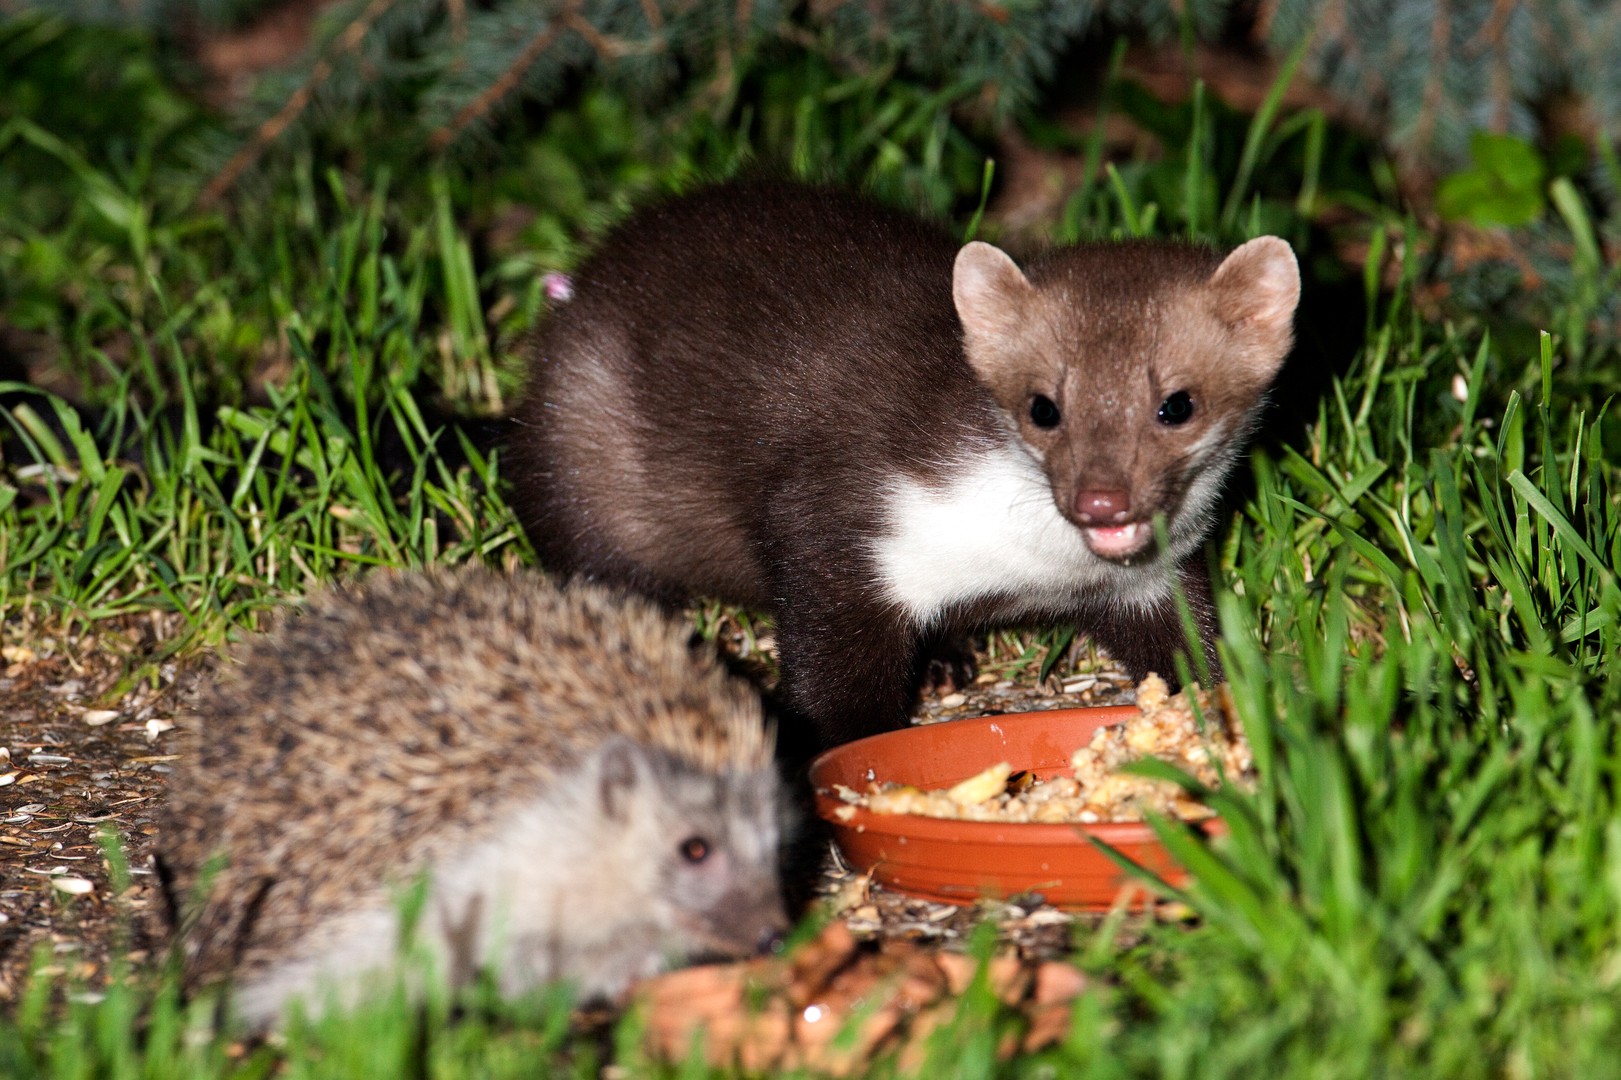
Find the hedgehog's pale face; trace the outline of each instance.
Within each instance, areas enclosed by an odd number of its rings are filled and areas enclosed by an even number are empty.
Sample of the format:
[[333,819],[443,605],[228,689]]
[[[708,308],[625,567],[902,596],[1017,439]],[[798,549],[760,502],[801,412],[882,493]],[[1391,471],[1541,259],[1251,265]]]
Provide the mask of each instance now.
[[600,751],[597,772],[604,831],[614,852],[619,901],[638,900],[640,915],[635,935],[649,943],[663,962],[751,955],[774,944],[788,928],[779,880],[781,781],[770,765],[740,772],[711,773],[664,752],[617,741]]
[[769,768],[746,774],[717,777],[688,770],[661,778],[668,798],[659,824],[669,851],[660,873],[664,883],[659,893],[669,912],[668,944],[673,951],[688,959],[702,956],[741,957],[774,947],[788,927],[779,881],[778,781],[774,771]]
[[780,783],[771,765],[717,774],[629,739],[614,738],[573,766],[532,800],[519,801],[485,840],[460,849],[433,872],[435,916],[424,921],[429,930],[476,923],[476,940],[461,949],[468,967],[492,964],[506,993],[517,993],[554,978],[569,978],[583,998],[616,998],[632,983],[675,963],[702,958],[747,956],[776,941],[788,929],[778,875]]
[[778,876],[780,790],[771,767],[737,775],[713,775],[667,758],[640,779],[658,793],[655,799],[639,799],[640,825],[657,856],[654,867],[652,918],[658,918],[664,952],[675,961],[701,957],[745,957],[772,945],[788,928]]

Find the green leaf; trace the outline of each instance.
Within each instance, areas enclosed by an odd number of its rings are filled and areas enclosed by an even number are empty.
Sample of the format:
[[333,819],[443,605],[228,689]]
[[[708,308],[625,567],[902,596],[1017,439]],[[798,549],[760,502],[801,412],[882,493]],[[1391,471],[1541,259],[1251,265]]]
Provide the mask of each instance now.
[[1547,169],[1545,160],[1537,149],[1529,143],[1513,136],[1478,131],[1471,139],[1472,167],[1445,178],[1438,187],[1436,201],[1438,211],[1446,220],[1462,220],[1483,226],[1499,225],[1514,226],[1528,224],[1541,216],[1546,206],[1544,187]]

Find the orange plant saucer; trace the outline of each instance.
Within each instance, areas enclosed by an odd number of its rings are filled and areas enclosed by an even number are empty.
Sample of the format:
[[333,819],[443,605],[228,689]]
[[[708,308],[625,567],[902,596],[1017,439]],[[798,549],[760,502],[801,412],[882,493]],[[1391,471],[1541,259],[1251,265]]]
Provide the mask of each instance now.
[[[926,789],[947,788],[1003,760],[1043,778],[1067,773],[1074,750],[1086,745],[1097,728],[1122,723],[1138,714],[1134,706],[1117,706],[996,715],[917,726],[862,739],[827,751],[809,769],[819,815],[832,825],[837,843],[848,861],[888,888],[936,901],[966,905],[987,897],[1004,898],[1033,893],[1060,907],[1101,911],[1115,904],[1125,889],[1143,889],[1143,881],[1126,871],[1093,842],[1094,837],[1178,886],[1186,882],[1186,872],[1171,858],[1147,823],[1047,824],[962,821],[905,814],[876,814],[860,806],[842,819],[835,811],[850,807],[833,791],[836,783],[862,792],[874,781],[890,781]],[[1213,818],[1198,825],[1209,833],[1221,831],[1219,820]]]

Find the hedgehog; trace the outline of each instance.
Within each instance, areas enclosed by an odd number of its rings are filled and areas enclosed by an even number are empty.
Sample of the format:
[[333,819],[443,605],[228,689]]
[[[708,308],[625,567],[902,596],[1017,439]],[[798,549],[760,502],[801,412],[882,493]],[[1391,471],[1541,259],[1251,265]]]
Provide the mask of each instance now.
[[[295,998],[309,1017],[356,1003],[384,978],[420,993],[427,977],[460,987],[486,971],[509,996],[553,980],[569,980],[582,998],[617,998],[634,981],[677,961],[743,956],[776,943],[787,926],[778,871],[782,790],[758,693],[691,645],[691,628],[648,603],[589,585],[560,590],[539,576],[464,569],[378,573],[324,591],[232,651],[203,687],[195,707],[196,748],[172,779],[156,851],[184,984],[192,992],[226,982],[233,1025],[260,1032],[282,1025]],[[418,946],[415,966],[402,958],[403,939]]]

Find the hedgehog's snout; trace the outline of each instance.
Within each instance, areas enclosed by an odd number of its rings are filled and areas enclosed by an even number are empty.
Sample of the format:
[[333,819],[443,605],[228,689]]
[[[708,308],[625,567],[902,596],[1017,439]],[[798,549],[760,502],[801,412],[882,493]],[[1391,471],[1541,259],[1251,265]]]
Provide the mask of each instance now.
[[755,955],[762,956],[774,954],[781,951],[786,938],[786,926],[767,926],[761,928],[756,939]]

